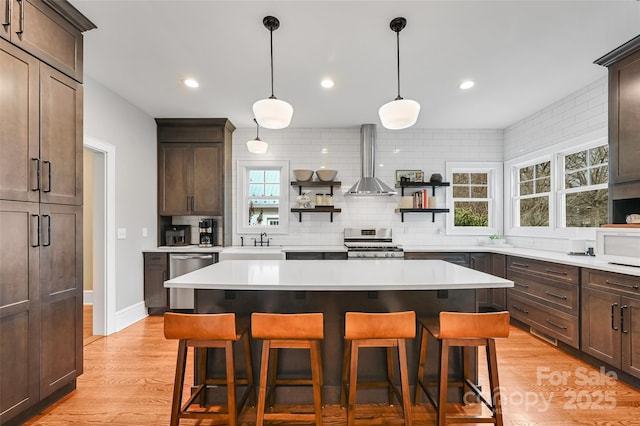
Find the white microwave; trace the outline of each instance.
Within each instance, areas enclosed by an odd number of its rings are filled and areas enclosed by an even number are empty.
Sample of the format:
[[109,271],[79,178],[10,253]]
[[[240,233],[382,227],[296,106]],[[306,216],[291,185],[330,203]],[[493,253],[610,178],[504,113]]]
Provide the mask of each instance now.
[[596,257],[606,262],[624,265],[636,266],[640,266],[640,227],[603,227],[596,230]]

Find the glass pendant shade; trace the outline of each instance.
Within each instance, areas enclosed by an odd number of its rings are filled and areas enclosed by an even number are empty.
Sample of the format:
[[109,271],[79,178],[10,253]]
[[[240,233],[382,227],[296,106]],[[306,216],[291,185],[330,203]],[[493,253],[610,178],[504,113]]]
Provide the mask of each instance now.
[[379,110],[379,116],[383,126],[388,129],[395,130],[404,129],[412,126],[416,123],[420,110],[420,104],[414,100],[402,99],[397,99],[383,105]]
[[257,139],[253,140],[247,141],[247,147],[249,152],[256,154],[261,154],[266,153],[268,148],[268,144],[260,139]]
[[281,129],[290,125],[293,113],[293,107],[285,101],[274,98],[268,98],[257,101],[253,104],[253,113],[260,126],[269,129]]

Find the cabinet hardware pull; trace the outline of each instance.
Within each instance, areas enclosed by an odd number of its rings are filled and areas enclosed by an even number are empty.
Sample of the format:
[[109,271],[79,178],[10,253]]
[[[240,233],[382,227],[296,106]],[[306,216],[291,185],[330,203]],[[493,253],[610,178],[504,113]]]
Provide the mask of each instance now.
[[24,31],[24,11],[25,7],[24,4],[24,0],[17,0],[20,6],[20,23],[19,28],[16,32],[16,34],[22,34]]
[[550,296],[558,298],[563,300],[567,300],[567,296],[556,294],[552,292],[548,291],[545,291],[545,295],[546,294]]
[[567,272],[565,271],[560,271],[547,268],[548,269],[545,269],[546,272],[559,275],[563,275],[566,276],[567,274]]
[[639,285],[630,285],[617,282],[608,280],[605,280],[606,284],[622,287],[631,289],[638,290],[640,287]]
[[43,193],[44,191],[46,193],[51,192],[51,183],[52,169],[52,165],[51,161],[47,160],[43,160],[45,161],[42,161],[43,167],[45,164],[48,165],[48,182],[47,189],[43,189]]
[[620,309],[621,314],[620,319],[621,317],[621,324],[620,326],[622,333],[628,334],[628,330],[626,328],[625,330],[624,321],[624,310],[629,308],[629,306],[627,305],[622,305]]
[[6,0],[5,5],[6,3],[5,16],[5,22],[1,25],[8,26],[9,26],[11,22],[11,8],[12,0]]
[[611,306],[611,328],[615,331],[619,330],[617,329],[619,328],[615,326],[615,309],[618,305],[618,303],[613,303]]
[[32,214],[31,217],[36,219],[36,243],[31,245],[33,247],[39,247],[40,245],[40,219],[39,215],[35,214]]
[[195,196],[192,196],[191,199],[191,211],[195,211]]
[[190,209],[190,196],[187,196],[186,199],[186,210],[189,211]]
[[43,243],[43,247],[47,247],[51,245],[51,217],[50,215],[42,214],[43,218],[47,217],[47,244]]
[[516,310],[526,314],[530,313],[529,312],[528,310],[521,308],[517,305],[513,304],[512,307]]
[[528,264],[517,262],[512,262],[512,265],[515,266],[528,268],[529,266]]
[[31,160],[36,162],[36,186],[34,189],[32,186],[32,191],[39,191],[40,189],[41,182],[40,165],[40,159],[32,156]]
[[524,284],[520,283],[514,281],[514,285],[520,287],[525,288],[529,288],[529,285],[528,284]]
[[555,327],[565,330],[567,329],[567,326],[564,326],[560,324],[558,324],[552,321],[553,320],[546,319],[546,322]]

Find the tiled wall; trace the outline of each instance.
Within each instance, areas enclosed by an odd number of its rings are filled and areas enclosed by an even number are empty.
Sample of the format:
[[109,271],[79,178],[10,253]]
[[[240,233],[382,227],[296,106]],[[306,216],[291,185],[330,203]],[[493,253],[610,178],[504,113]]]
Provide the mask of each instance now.
[[599,129],[606,128],[608,124],[608,79],[604,77],[568,96],[517,122],[505,129],[504,136],[504,161],[510,160],[545,147],[559,143]]
[[[446,215],[440,213],[432,223],[430,214],[407,214],[402,224],[400,214],[393,212],[399,203],[400,196],[380,197],[355,197],[342,195],[360,178],[360,127],[337,129],[288,129],[272,131],[261,129],[260,138],[270,144],[267,154],[259,155],[249,153],[246,148],[246,141],[255,138],[255,128],[243,128],[235,131],[233,137],[233,193],[237,195],[236,178],[236,160],[289,160],[291,169],[309,169],[316,170],[322,167],[338,170],[337,180],[342,181],[342,186],[334,196],[334,205],[342,209],[341,213],[334,214],[334,222],[330,222],[328,213],[303,214],[302,222],[298,222],[298,215],[289,213],[289,235],[272,235],[272,243],[280,245],[331,244],[342,244],[343,228],[357,226],[392,226],[395,241],[404,244],[454,244],[475,243],[478,237],[444,237]],[[426,180],[434,173],[444,174],[446,161],[503,161],[503,130],[447,130],[411,129],[400,131],[389,131],[379,125],[377,129],[376,176],[393,187],[395,179],[395,170],[410,170],[415,169],[424,171]],[[290,206],[294,206],[297,189],[293,187],[290,191]],[[439,189],[436,194],[446,203],[444,189]],[[234,233],[234,245],[240,245],[239,236]],[[235,217],[236,201],[234,197],[234,221]]]

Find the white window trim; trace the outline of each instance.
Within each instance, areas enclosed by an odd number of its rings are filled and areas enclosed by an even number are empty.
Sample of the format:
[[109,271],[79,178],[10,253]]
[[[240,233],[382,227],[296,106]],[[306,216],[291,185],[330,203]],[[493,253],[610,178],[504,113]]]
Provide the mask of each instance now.
[[[289,231],[289,173],[289,161],[264,160],[237,160],[237,191],[238,195],[236,220],[237,234],[254,234],[258,232],[268,232],[271,234],[287,234]],[[248,178],[249,170],[264,169],[280,170],[280,200],[279,225],[275,226],[264,225],[260,226],[248,226],[248,206],[247,202],[248,196]]]
[[[499,162],[446,162],[446,180],[452,184],[447,189],[447,200],[450,200],[450,211],[446,225],[446,235],[484,235],[501,234],[503,219],[503,207],[501,204],[503,197],[502,191],[503,185],[503,163]],[[488,173],[489,200],[489,223],[494,226],[484,227],[459,227],[454,226],[453,172],[459,172],[482,173]]]
[[[514,236],[550,238],[573,238],[595,240],[595,228],[569,228],[556,225],[561,223],[559,215],[563,214],[557,210],[559,199],[557,184],[562,178],[562,172],[557,165],[559,156],[604,144],[608,141],[607,129],[603,128],[562,142],[504,162],[504,176],[508,178],[504,186],[504,202],[505,236]],[[518,189],[517,185],[518,179],[514,171],[519,167],[528,164],[534,164],[545,160],[543,159],[551,159],[552,175],[550,205],[550,227],[521,227],[515,226],[515,216],[517,212],[515,198]]]

